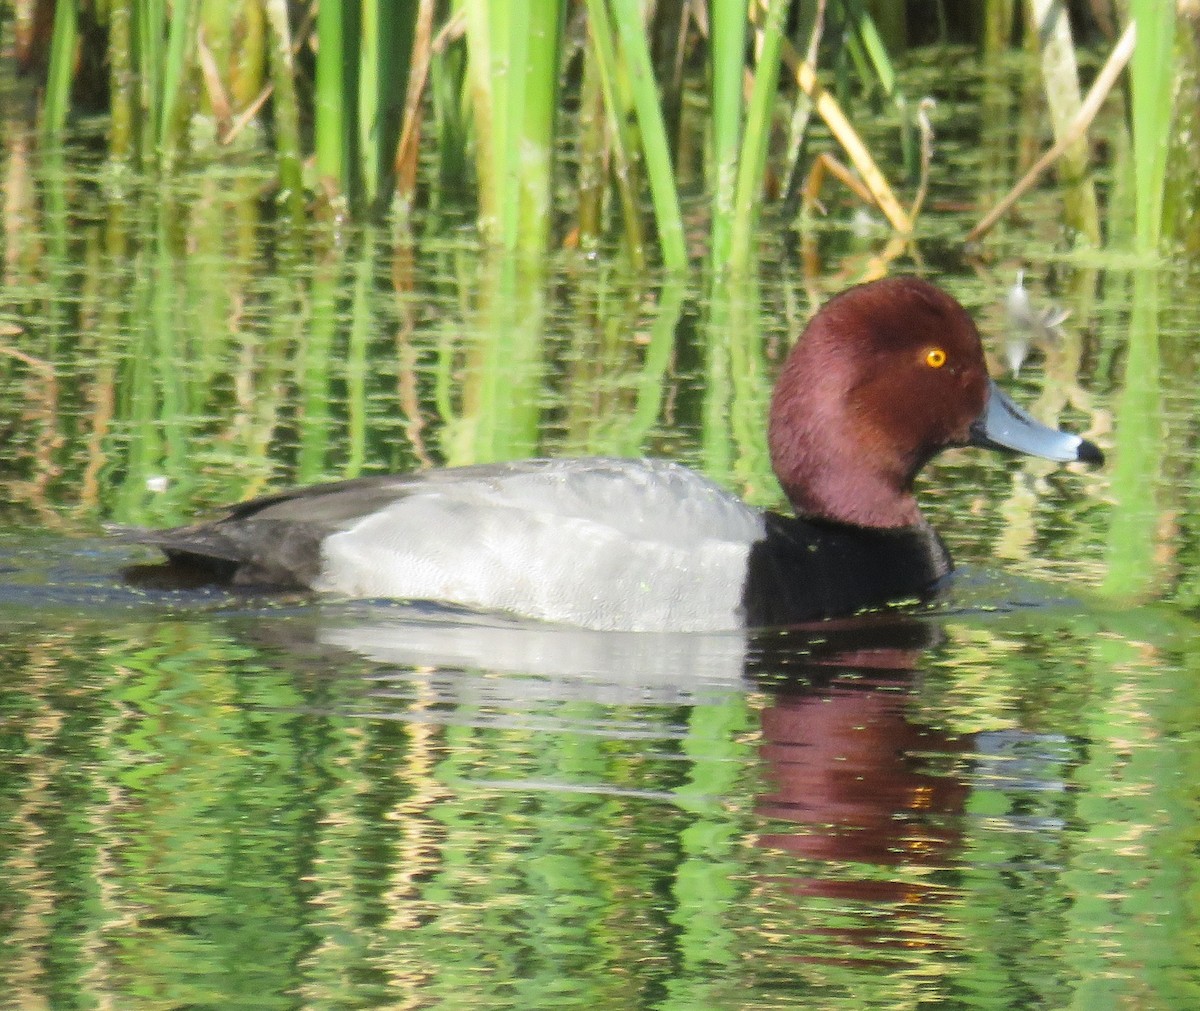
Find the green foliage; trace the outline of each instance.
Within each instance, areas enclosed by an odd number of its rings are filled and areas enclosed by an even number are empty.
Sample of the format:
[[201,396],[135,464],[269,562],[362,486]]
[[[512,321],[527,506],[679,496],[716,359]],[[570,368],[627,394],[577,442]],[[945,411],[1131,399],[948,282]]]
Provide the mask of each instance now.
[[[539,255],[563,239],[594,247],[616,233],[634,264],[645,263],[645,206],[649,203],[660,262],[675,271],[690,262],[680,192],[697,185],[711,196],[705,245],[715,265],[745,272],[753,263],[753,235],[768,177],[785,179],[788,207],[797,201],[807,155],[802,143],[812,107],[792,75],[780,86],[781,59],[801,46],[788,37],[790,27],[819,43],[823,26],[800,0],[764,0],[754,5],[717,0],[705,7],[640,0],[456,0],[452,3],[331,0],[306,9],[290,0],[266,0],[262,7],[204,0],[150,0],[92,6],[66,0],[56,5],[42,111],[43,135],[60,139],[69,125],[81,31],[108,47],[111,154],[170,174],[196,145],[197,123],[211,116],[219,145],[232,142],[258,110],[267,109],[278,155],[278,187],[289,216],[298,225],[311,210],[368,215],[386,213],[398,172],[415,175],[422,147],[433,172],[421,177],[419,198],[433,204],[471,196],[484,239],[504,249]],[[1143,250],[1157,248],[1162,230],[1172,92],[1176,79],[1173,5],[1150,0],[1130,5],[1140,37],[1131,69],[1137,240]],[[830,56],[842,102],[882,97],[895,106],[904,174],[911,179],[920,162],[910,109],[896,85],[895,50],[904,48],[903,21],[894,15],[886,21],[887,45],[863,0],[839,0],[821,11],[844,44],[811,47]],[[1045,49],[1047,103],[1060,121],[1078,104],[1074,44],[1061,7],[1055,7],[1057,33]],[[848,121],[828,121],[895,229],[910,230],[881,173],[854,153]],[[983,16],[961,19],[992,51],[1012,36],[1014,9],[1011,0],[993,0]],[[1069,223],[1096,238],[1095,215],[1077,214],[1077,187],[1065,187]],[[1065,175],[1086,185],[1088,144],[1078,137]],[[1173,184],[1183,194],[1195,188],[1193,158],[1180,149]],[[406,106],[416,111],[408,149],[399,143]],[[785,155],[774,140],[791,123]],[[700,135],[705,149],[697,163],[693,149]],[[473,195],[463,183],[472,168]],[[403,205],[415,199],[407,182]]]
[[64,0],[56,5],[49,68],[42,112],[43,132],[47,138],[57,140],[61,135],[67,120],[70,96],[71,78],[71,64],[74,58],[78,32],[78,13],[77,0]]
[[1163,210],[1170,136],[1174,113],[1172,92],[1175,82],[1176,68],[1173,58],[1176,13],[1174,4],[1145,0],[1130,0],[1130,15],[1137,22],[1138,40],[1130,68],[1131,80],[1134,171],[1136,183],[1136,237],[1139,250],[1149,252],[1157,249],[1163,228]]

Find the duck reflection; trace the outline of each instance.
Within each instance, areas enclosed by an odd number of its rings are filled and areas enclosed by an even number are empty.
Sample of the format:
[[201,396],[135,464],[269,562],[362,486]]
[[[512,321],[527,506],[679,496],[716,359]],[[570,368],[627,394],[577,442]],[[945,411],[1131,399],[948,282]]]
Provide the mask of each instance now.
[[[586,733],[627,742],[645,739],[652,751],[677,747],[699,762],[708,743],[693,730],[705,707],[729,706],[758,719],[757,733],[747,734],[749,763],[731,782],[748,784],[757,794],[747,807],[740,797],[717,797],[723,820],[727,803],[755,813],[750,835],[770,870],[759,886],[772,894],[771,905],[790,904],[792,925],[817,946],[806,959],[854,961],[918,947],[935,949],[945,903],[954,894],[940,870],[955,866],[968,785],[960,756],[971,744],[914,719],[914,694],[925,655],[944,640],[938,621],[896,612],[757,634],[607,633],[525,623],[453,611],[348,605],[269,625],[286,636],[288,649],[319,654],[321,666],[346,669],[345,651],[370,660],[370,686],[361,700],[361,717],[524,731],[529,735]],[[504,780],[502,789],[630,793],[628,785],[518,780]],[[669,800],[674,796],[651,773],[636,796]],[[480,784],[493,788],[506,756],[498,754]]]
[[[946,890],[929,872],[949,866],[961,841],[960,818],[970,788],[953,757],[970,749],[970,742],[911,719],[912,691],[921,655],[938,643],[937,625],[929,622],[900,619],[873,623],[847,621],[823,630],[821,648],[808,655],[804,677],[786,676],[761,711],[761,755],[768,784],[755,809],[778,826],[760,835],[758,843],[822,863],[811,876],[797,876],[785,884],[792,893],[871,903],[924,903]],[[904,926],[907,944],[915,940],[911,925],[878,918],[843,930],[827,928],[825,932],[855,936],[859,943],[882,944]],[[782,657],[769,651],[758,658],[759,682],[780,668]],[[904,873],[878,873],[883,868]]]
[[[755,807],[774,827],[758,836],[760,843],[814,859],[888,867],[900,864],[937,866],[956,845],[953,815],[961,811],[969,788],[947,758],[968,749],[969,743],[911,719],[911,688],[922,656],[943,639],[939,624],[931,618],[887,613],[757,634],[611,633],[505,620],[465,612],[357,605],[326,609],[310,635],[319,648],[347,650],[378,663],[368,716],[394,716],[413,693],[413,671],[421,671],[425,713],[440,710],[449,721],[466,706],[476,722],[539,729],[550,725],[560,703],[587,701],[609,706],[692,707],[710,705],[753,688],[761,699],[758,753],[766,786]],[[860,878],[796,881],[797,889],[861,898],[898,899],[911,895],[909,884]],[[652,735],[682,736],[687,728],[679,723],[672,734],[659,724]],[[634,733],[625,719],[621,734]]]

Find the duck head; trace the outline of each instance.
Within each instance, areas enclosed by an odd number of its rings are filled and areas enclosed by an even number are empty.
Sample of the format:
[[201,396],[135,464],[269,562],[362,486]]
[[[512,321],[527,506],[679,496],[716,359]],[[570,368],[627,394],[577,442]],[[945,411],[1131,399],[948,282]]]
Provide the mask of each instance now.
[[773,468],[794,509],[802,515],[870,527],[904,527],[922,522],[912,487],[917,473],[935,454],[950,446],[975,445],[1026,453],[1060,461],[1102,462],[1102,453],[1088,440],[1043,426],[1014,404],[989,378],[979,334],[971,317],[955,299],[930,283],[913,277],[893,277],[854,287],[832,298],[817,312],[783,365],[772,399],[768,437]]

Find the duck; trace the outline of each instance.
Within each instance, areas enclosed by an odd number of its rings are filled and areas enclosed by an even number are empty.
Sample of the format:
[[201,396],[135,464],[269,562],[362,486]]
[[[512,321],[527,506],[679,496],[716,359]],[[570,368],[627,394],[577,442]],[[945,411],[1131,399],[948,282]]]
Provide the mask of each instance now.
[[860,284],[831,297],[814,314],[780,368],[766,420],[771,464],[792,512],[755,508],[702,474],[670,460],[599,457],[530,459],[361,477],[266,495],[231,507],[212,520],[167,529],[139,531],[135,539],[162,551],[164,568],[239,587],[312,591],[344,598],[422,602],[597,630],[703,632],[796,625],[933,597],[947,583],[955,567],[945,544],[918,507],[913,481],[931,459],[946,448],[971,445],[1062,462],[1103,463],[1103,452],[1090,440],[1036,422],[989,377],[979,331],[967,310],[949,293],[922,278],[900,275]]

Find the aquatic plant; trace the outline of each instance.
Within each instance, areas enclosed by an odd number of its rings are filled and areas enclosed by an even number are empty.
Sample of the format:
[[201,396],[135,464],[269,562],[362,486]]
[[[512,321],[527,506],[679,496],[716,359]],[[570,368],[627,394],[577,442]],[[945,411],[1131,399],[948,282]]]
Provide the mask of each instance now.
[[[30,67],[43,63],[42,134],[52,143],[68,135],[73,109],[106,93],[111,157],[169,173],[210,134],[219,146],[234,143],[257,116],[268,126],[278,154],[278,190],[291,217],[387,214],[395,196],[399,222],[414,203],[472,202],[483,238],[502,248],[536,254],[561,241],[592,248],[616,235],[635,263],[644,263],[652,222],[656,254],[666,268],[680,270],[690,259],[681,191],[698,185],[708,194],[706,248],[712,265],[737,272],[751,264],[754,228],[766,191],[779,194],[785,213],[818,206],[821,181],[832,175],[884,215],[900,236],[915,226],[845,112],[846,104],[880,96],[895,109],[905,183],[913,184],[930,147],[916,108],[897,87],[892,59],[919,25],[892,14],[881,31],[863,0],[807,4],[785,0],[714,0],[706,5],[638,0],[451,0],[397,4],[374,0],[331,0],[318,4],[143,0],[103,5],[70,0],[16,0],[17,54]],[[1157,248],[1165,213],[1172,89],[1185,68],[1176,56],[1175,5],[1146,0],[1128,7],[1140,37],[1132,62],[1131,115],[1139,248]],[[1023,32],[1041,55],[1045,108],[1060,141],[1050,161],[1060,170],[1066,223],[1094,243],[1102,239],[1084,122],[1080,124],[1078,44],[1061,6],[1030,0]],[[979,17],[957,14],[959,37],[1010,45],[1016,17],[1012,0],[993,0]],[[850,162],[807,147],[814,120],[824,121]],[[103,46],[107,78],[79,54]],[[831,63],[820,81],[815,66],[822,55]],[[1186,193],[1196,180],[1185,177],[1176,184]],[[945,9],[936,31],[949,32]]]

